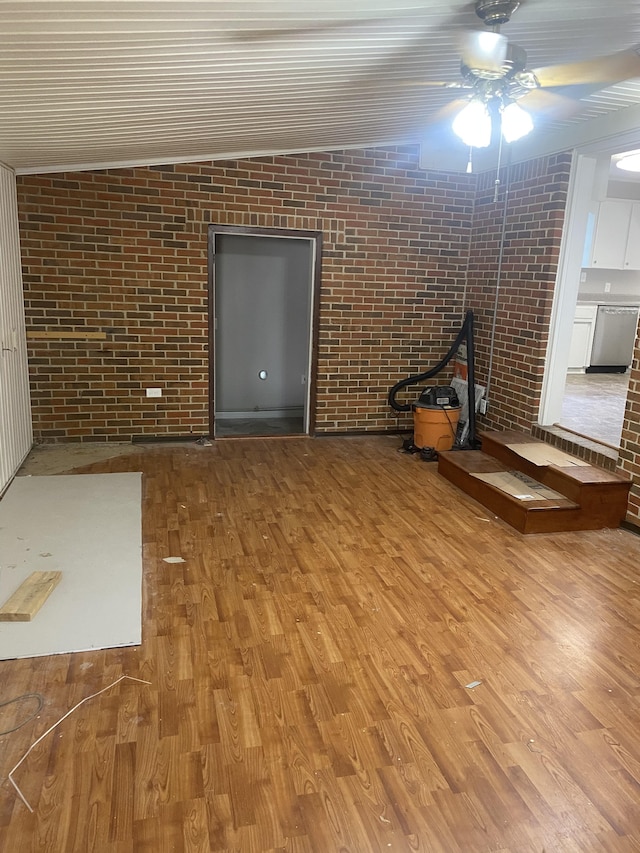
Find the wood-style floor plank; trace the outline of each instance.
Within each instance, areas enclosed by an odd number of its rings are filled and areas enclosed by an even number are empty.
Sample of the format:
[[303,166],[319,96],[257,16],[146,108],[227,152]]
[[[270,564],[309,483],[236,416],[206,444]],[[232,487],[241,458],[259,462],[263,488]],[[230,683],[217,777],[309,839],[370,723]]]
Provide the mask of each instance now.
[[[407,851],[430,853],[629,853],[640,849],[640,538],[619,530],[521,536],[437,475],[436,466],[397,452],[398,440],[379,438],[219,441],[210,446],[155,446],[88,467],[79,472],[143,471],[143,639],[142,646],[0,663],[4,698],[41,691],[46,703],[38,719],[0,738],[0,850],[23,853],[222,853],[361,853]],[[32,752],[16,773],[16,781],[35,809],[30,815],[5,777],[35,739],[77,702],[125,674],[150,681],[149,686],[126,680],[80,708]],[[0,731],[20,721],[16,706],[0,709]],[[181,556],[185,563],[164,563],[166,556]]]

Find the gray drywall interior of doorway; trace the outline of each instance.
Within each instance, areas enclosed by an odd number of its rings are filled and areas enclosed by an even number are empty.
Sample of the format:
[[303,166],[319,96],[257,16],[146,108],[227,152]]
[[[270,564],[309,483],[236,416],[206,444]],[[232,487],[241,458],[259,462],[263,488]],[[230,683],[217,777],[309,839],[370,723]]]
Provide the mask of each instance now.
[[[215,248],[215,409],[218,416],[241,416],[247,413],[302,411],[306,403],[310,349],[310,318],[313,251],[311,241],[303,239],[217,234]],[[267,379],[259,378],[264,370]]]

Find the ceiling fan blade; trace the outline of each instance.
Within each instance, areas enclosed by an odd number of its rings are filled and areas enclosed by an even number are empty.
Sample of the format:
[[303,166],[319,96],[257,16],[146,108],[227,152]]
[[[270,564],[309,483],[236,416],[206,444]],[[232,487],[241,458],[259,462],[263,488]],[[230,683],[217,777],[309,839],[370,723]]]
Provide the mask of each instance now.
[[554,120],[567,119],[581,111],[585,105],[578,99],[555,92],[536,88],[518,100],[518,104],[524,109],[531,114],[535,121],[536,117],[546,120]]
[[442,152],[449,151],[453,147],[464,146],[453,132],[452,124],[457,114],[469,103],[468,99],[458,98],[447,103],[428,116],[423,124],[423,134],[422,139],[425,146],[432,152]]
[[[266,40],[320,34],[333,34],[343,30],[387,24],[391,22],[423,17],[425,13],[425,3],[421,0],[415,0],[415,5],[405,4],[405,8],[394,9],[390,8],[386,14],[372,15],[363,11],[361,17],[341,18],[337,16],[305,23],[303,19],[298,26],[278,28],[269,21],[265,21],[264,27],[250,27],[239,29],[230,37],[237,41]],[[475,11],[473,2],[467,2],[453,13],[449,12],[440,16],[439,21],[430,14],[429,30],[453,30],[463,26],[468,27],[473,24]]]
[[427,119],[427,127],[430,132],[434,131],[451,130],[451,123],[456,114],[464,107],[468,104],[468,99],[457,98],[449,102],[441,107]]
[[501,70],[506,57],[508,40],[505,36],[497,32],[472,30],[459,37],[459,47],[463,64],[468,68],[475,70],[488,71],[497,71]]
[[280,28],[267,27],[255,29],[240,29],[233,33],[232,38],[237,41],[244,41],[267,40],[292,37],[298,37],[310,34],[322,34],[327,33],[332,34],[339,30],[347,29],[360,26],[364,24],[375,24],[388,20],[388,18],[376,18],[341,20],[318,22],[300,27]]
[[416,80],[412,81],[404,81],[402,85],[409,87],[436,88],[437,89],[456,89],[469,88],[461,81],[431,81]]
[[546,88],[559,86],[589,84],[597,84],[598,89],[640,76],[640,49],[636,47],[605,56],[582,62],[555,65],[534,69],[534,73],[542,86]]

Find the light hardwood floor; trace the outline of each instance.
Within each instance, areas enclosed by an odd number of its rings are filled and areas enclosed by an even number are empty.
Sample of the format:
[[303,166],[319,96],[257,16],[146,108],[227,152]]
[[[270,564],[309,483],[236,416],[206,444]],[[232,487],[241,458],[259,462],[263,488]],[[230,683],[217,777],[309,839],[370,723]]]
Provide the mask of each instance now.
[[[0,663],[2,700],[33,690],[47,698],[39,719],[0,740],[0,850],[7,852],[150,853],[227,851],[489,853],[640,851],[640,539],[622,530],[520,536],[437,475],[436,466],[397,452],[398,439],[379,438],[218,441],[210,447],[161,447],[90,466],[85,472],[143,470],[144,613],[142,647]],[[16,773],[16,781],[35,808],[32,815],[12,792],[5,776],[33,741],[74,704],[124,674],[150,680],[150,687],[127,681],[84,705],[37,747]],[[15,710],[2,713],[2,730],[19,719]],[[166,564],[165,556],[183,556],[185,564]]]

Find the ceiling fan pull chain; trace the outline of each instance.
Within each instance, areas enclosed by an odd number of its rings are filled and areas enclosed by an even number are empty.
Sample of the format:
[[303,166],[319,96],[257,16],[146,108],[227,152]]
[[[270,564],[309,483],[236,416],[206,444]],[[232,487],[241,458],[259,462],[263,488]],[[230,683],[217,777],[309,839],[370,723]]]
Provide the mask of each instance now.
[[502,159],[503,141],[503,136],[500,132],[499,139],[498,156],[497,163],[497,167],[496,178],[494,182],[494,203],[497,203],[499,195],[499,191],[501,183],[500,176],[500,172]]

